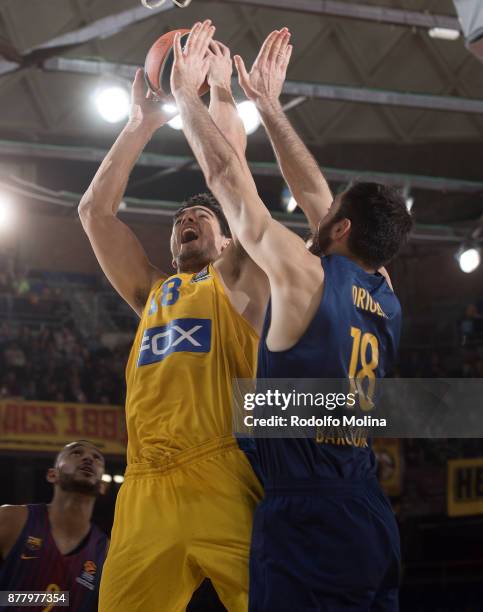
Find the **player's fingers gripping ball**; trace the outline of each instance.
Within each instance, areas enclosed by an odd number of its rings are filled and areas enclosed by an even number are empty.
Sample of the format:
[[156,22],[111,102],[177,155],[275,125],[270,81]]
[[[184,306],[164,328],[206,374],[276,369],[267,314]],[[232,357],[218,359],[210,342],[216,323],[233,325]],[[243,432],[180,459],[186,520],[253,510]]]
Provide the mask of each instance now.
[[[170,82],[171,72],[174,59],[174,54],[173,45],[176,34],[179,32],[181,36],[180,42],[183,49],[186,45],[190,33],[190,29],[177,29],[169,32],[157,39],[148,52],[145,61],[144,74],[149,89],[159,98],[164,99],[172,97]],[[199,89],[199,94],[203,95],[210,89],[206,79]]]

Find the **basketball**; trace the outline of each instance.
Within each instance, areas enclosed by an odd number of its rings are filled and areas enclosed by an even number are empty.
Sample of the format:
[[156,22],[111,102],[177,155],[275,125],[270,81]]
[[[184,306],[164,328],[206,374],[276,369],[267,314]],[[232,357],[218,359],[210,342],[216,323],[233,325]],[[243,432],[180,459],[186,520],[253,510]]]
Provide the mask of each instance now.
[[[181,47],[185,46],[190,30],[188,29],[178,29],[169,32],[158,38],[149,50],[146,56],[144,69],[146,82],[150,90],[158,96],[164,98],[171,96],[170,80],[171,70],[174,58],[173,45],[175,34],[181,32]],[[199,90],[199,94],[203,95],[208,91],[209,87],[206,80]]]

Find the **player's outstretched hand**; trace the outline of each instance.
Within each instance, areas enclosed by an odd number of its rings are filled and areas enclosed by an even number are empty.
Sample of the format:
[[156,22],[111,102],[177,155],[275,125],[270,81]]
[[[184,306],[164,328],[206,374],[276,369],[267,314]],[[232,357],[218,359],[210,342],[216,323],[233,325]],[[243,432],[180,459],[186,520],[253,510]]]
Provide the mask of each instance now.
[[239,55],[233,56],[238,73],[240,85],[249,99],[255,102],[259,110],[262,111],[278,100],[281,93],[292,51],[292,47],[289,43],[291,34],[286,27],[272,32],[265,40],[255,61],[249,73],[247,71],[243,60]]
[[175,97],[180,94],[197,93],[206,78],[209,67],[210,59],[208,55],[209,47],[215,31],[215,26],[212,25],[211,20],[206,20],[202,23],[196,23],[192,28],[184,49],[182,49],[180,39],[180,33],[176,34],[173,45],[174,55],[174,59],[171,76],[171,91]]
[[209,86],[213,87],[217,86],[231,89],[232,61],[229,48],[225,45],[218,41],[213,40],[210,44],[208,52],[209,62],[209,68],[207,77]]
[[131,94],[131,105],[129,123],[135,127],[141,126],[145,127],[149,130],[154,131],[161,127],[172,118],[173,114],[165,112],[161,102],[149,89],[147,93],[147,87],[144,80],[144,73],[142,69],[138,69],[133,82]]

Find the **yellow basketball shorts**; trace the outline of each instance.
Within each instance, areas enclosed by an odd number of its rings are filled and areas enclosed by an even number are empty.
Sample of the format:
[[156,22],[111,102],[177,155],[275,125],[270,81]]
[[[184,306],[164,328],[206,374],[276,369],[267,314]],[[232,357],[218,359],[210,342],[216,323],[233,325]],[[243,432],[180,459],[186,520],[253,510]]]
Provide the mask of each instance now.
[[210,578],[221,600],[229,612],[245,612],[248,608],[248,563],[254,510],[262,495],[262,488],[247,459],[232,436],[228,436],[178,454],[163,466],[137,464],[128,466],[125,480],[118,493],[111,543],[101,578],[99,612],[177,612],[185,609],[193,593],[205,577]]

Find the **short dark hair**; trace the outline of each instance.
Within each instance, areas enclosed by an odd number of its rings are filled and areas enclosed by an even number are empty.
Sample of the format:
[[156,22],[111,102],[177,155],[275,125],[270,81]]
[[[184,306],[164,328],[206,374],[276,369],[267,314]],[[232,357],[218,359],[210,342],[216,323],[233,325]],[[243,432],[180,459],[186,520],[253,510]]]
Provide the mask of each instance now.
[[368,265],[377,269],[385,265],[394,257],[405,242],[413,224],[412,218],[407,209],[406,202],[401,192],[398,188],[381,184],[360,182],[353,184],[342,194],[340,206],[335,215],[333,221],[339,221],[345,218],[351,220],[351,228],[348,240],[348,246],[351,252]]
[[72,447],[80,444],[84,445],[88,445],[92,447],[96,448],[103,457],[104,459],[104,456],[100,448],[94,443],[88,440],[80,439],[66,444],[57,454],[54,463],[54,467],[57,467],[59,461],[64,453]]
[[222,234],[231,239],[231,233],[228,222],[219,203],[213,195],[209,193],[201,193],[190,197],[184,201],[182,203],[181,207],[174,213],[174,221],[187,209],[196,206],[202,206],[208,209],[214,213],[218,220]]

